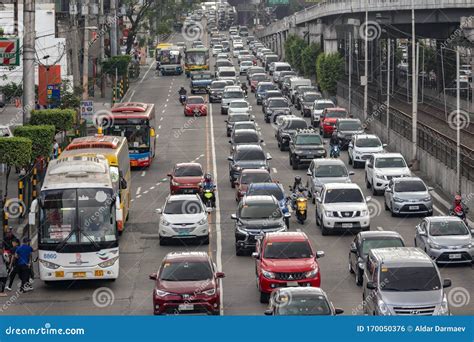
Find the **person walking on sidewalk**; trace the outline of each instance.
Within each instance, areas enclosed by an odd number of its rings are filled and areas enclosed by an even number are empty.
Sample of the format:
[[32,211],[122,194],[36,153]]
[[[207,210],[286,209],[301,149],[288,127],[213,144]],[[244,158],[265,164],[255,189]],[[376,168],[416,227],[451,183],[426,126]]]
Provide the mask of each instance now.
[[25,292],[32,291],[33,287],[29,283],[31,272],[30,267],[32,259],[33,248],[29,245],[30,241],[26,236],[22,241],[22,243],[16,250],[15,255],[16,263],[17,261],[18,270],[21,282],[20,292]]
[[[8,272],[7,265],[4,258],[2,257],[0,259],[0,297],[4,297],[8,295],[5,293],[5,289],[8,278]],[[3,255],[3,249],[0,249],[2,255]]]

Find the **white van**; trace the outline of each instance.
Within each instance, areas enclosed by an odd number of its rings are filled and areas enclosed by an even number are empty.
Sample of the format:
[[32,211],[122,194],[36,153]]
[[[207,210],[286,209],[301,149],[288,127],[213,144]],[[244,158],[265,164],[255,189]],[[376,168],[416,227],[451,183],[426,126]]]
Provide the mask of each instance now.
[[289,96],[292,103],[295,103],[295,87],[298,86],[311,86],[311,80],[309,79],[294,77],[296,78],[291,78],[289,84]]
[[234,67],[228,67],[224,66],[218,68],[217,75],[216,75],[218,80],[229,80],[236,81],[237,77],[237,73]]
[[289,63],[283,62],[274,62],[269,68],[270,74],[273,75],[273,79],[275,82],[281,72],[282,71],[291,71],[291,66]]

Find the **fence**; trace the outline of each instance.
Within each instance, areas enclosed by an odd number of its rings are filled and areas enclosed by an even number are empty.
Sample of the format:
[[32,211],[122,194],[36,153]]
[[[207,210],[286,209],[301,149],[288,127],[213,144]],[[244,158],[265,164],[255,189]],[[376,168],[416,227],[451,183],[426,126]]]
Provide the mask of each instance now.
[[[451,169],[456,169],[456,141],[436,130],[418,121],[417,134],[417,143],[418,147],[437,159]],[[412,140],[412,124],[410,116],[390,106],[390,119],[389,126],[391,130],[410,141]],[[461,175],[469,181],[474,181],[474,154],[472,150],[461,144]],[[380,121],[382,125],[386,126],[386,104],[376,101],[376,99],[369,97],[368,103],[368,107],[373,109],[367,116],[367,123],[369,124],[374,120]],[[363,109],[363,94],[358,91],[353,90],[351,96],[351,105]],[[338,81],[337,95],[345,99],[349,99],[349,92],[348,85]]]

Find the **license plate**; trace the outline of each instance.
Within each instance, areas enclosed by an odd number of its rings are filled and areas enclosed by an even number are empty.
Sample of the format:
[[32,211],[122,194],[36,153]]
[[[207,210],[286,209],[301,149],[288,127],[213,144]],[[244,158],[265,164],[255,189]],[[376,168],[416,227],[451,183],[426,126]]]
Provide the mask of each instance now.
[[342,228],[352,228],[353,226],[353,224],[351,223],[342,223]]
[[86,276],[86,272],[73,272],[73,277],[76,278],[85,278]]
[[94,274],[95,274],[96,277],[102,277],[104,275],[104,271],[102,270],[95,270]]
[[189,235],[189,232],[185,231],[180,231],[179,234],[180,236],[184,236]]
[[55,273],[55,277],[58,278],[63,278],[64,276],[64,271],[56,271]]
[[192,304],[180,304],[178,307],[179,310],[182,311],[187,311],[194,310],[194,305]]
[[310,159],[314,158],[314,156],[312,155],[307,155],[307,158]]
[[449,254],[449,259],[461,259],[461,254]]
[[409,210],[419,210],[419,206],[409,206]]
[[287,282],[287,286],[290,287],[296,287],[298,286],[298,282],[294,281],[295,282]]

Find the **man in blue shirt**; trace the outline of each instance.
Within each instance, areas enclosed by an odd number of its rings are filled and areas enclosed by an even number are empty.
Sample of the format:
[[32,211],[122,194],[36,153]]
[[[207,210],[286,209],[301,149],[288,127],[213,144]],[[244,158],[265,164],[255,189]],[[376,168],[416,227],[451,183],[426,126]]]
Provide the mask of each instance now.
[[30,267],[31,257],[33,250],[29,244],[30,242],[29,238],[23,238],[22,243],[15,251],[15,259],[21,281],[21,286],[19,291],[24,292],[32,291],[33,289],[29,283],[30,273],[31,275]]

